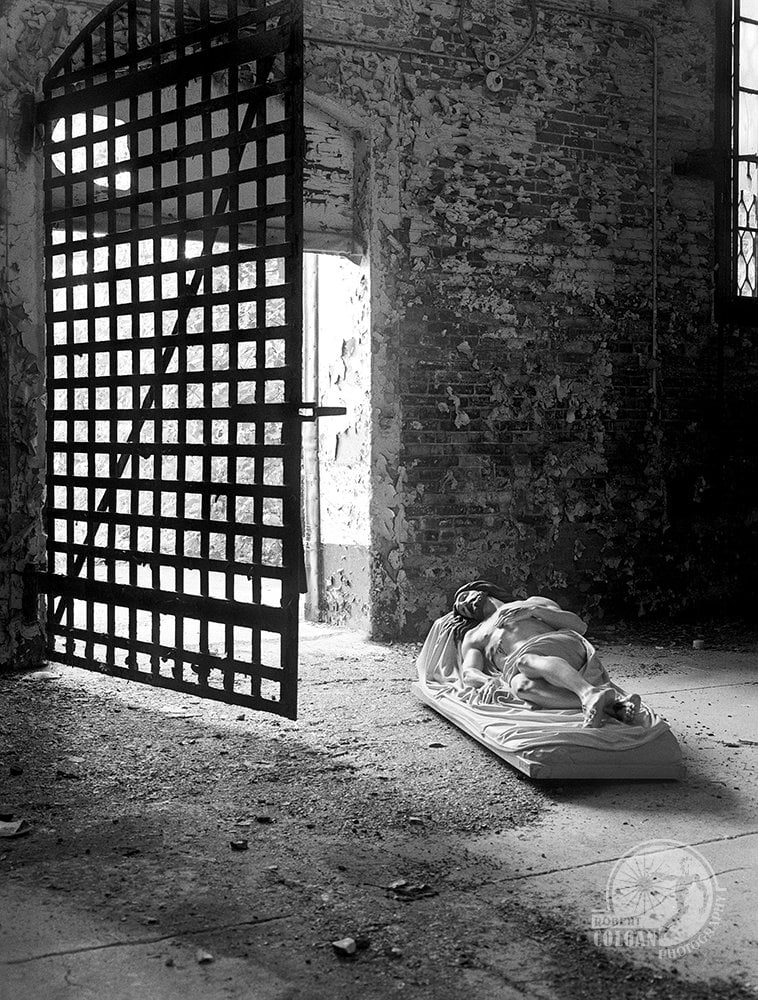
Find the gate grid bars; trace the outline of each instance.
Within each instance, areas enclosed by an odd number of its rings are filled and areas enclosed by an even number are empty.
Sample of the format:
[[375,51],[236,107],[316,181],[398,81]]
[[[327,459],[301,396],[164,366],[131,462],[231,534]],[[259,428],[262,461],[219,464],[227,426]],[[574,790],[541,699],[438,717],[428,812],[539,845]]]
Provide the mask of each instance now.
[[170,12],[158,1],[117,0],[94,18],[47,76],[40,114],[46,125],[45,216],[46,220],[48,641],[52,660],[295,718],[297,694],[298,599],[302,560],[300,508],[302,265],[302,19],[297,0],[228,0],[222,14],[206,0],[176,0]]

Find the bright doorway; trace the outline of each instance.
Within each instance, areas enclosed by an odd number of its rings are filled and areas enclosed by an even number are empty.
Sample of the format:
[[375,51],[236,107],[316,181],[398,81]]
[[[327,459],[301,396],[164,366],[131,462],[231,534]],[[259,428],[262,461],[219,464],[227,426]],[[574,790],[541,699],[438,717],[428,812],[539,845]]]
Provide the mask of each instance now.
[[307,253],[304,260],[304,398],[328,406],[344,406],[347,414],[303,425],[303,519],[308,590],[303,608],[306,619],[367,629],[369,621],[370,381],[369,286],[367,268],[353,258],[339,254]]

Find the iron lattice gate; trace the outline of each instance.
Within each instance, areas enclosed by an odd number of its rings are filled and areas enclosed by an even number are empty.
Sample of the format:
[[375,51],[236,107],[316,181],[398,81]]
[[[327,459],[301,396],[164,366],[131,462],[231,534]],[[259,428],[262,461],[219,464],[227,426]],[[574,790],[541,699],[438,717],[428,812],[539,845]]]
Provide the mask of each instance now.
[[222,15],[205,0],[176,0],[170,13],[157,1],[116,0],[91,22],[47,76],[41,114],[46,125],[47,499],[49,657],[60,662],[289,716],[296,716],[298,617],[302,556],[300,520],[302,184],[302,18],[296,0],[228,0]]

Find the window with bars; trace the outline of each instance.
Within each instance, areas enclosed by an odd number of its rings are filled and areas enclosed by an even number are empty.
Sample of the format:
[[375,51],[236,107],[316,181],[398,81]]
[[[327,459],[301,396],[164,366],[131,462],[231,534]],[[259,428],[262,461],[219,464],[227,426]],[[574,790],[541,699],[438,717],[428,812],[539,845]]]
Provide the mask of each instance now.
[[717,224],[716,267],[717,312],[720,318],[728,321],[758,325],[758,0],[719,0],[717,7],[717,36],[716,139],[720,170],[716,188],[716,220]]

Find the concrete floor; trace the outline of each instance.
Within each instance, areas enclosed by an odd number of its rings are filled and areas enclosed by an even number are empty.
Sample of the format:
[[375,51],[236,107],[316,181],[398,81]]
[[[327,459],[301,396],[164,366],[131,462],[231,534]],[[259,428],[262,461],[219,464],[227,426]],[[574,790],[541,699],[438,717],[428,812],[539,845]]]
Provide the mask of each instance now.
[[[249,714],[242,724],[238,710],[60,667],[55,680],[6,678],[2,801],[5,814],[28,815],[34,829],[27,837],[1,841],[0,1000],[185,1000],[377,997],[456,998],[475,992],[483,1000],[596,996],[606,973],[619,997],[758,996],[758,726],[758,657],[750,647],[693,650],[628,641],[600,644],[612,678],[639,693],[670,722],[683,747],[688,777],[675,782],[565,782],[538,789],[408,695],[415,648],[383,646],[326,627],[304,626],[302,712],[298,725]],[[661,958],[653,948],[593,948],[591,914],[603,908],[610,870],[618,859],[643,842],[660,839],[693,846],[715,870],[722,909],[702,947],[675,958]],[[217,801],[219,787],[234,780],[237,746],[247,747],[246,770],[266,774],[267,754],[318,753],[314,784],[341,766],[353,783],[319,785],[321,806],[300,809],[311,791],[295,766],[284,803],[280,784],[270,785],[262,810],[282,807],[279,841],[243,876],[212,843],[226,820]],[[114,762],[102,756],[98,781],[45,783],[34,767],[50,750],[56,767],[95,767],[93,745],[123,746],[124,716],[140,739],[167,763],[165,773],[125,753]],[[448,892],[410,906],[367,896],[396,873],[431,871]],[[92,832],[136,817],[161,817],[160,851],[144,836],[132,851],[120,840],[115,861],[109,840]],[[351,965],[335,957],[328,942],[361,924],[372,929],[372,945]],[[223,747],[232,747],[210,774],[187,761],[200,746]],[[547,954],[542,928],[547,926],[564,951]],[[342,822],[341,797],[356,794],[349,808],[360,818]],[[431,926],[438,927],[439,953],[427,944]],[[37,712],[41,727],[18,739]],[[735,981],[733,986],[709,986],[713,978]],[[196,909],[171,908],[173,896]],[[14,760],[24,773],[7,781]],[[403,799],[404,775],[416,782]],[[248,891],[256,912],[240,905]],[[341,826],[326,824],[338,812]],[[375,812],[359,813],[367,801]]]
[[[607,880],[616,861],[639,844],[650,840],[673,840],[695,848],[712,867],[725,907],[706,946],[673,959],[657,959],[655,951],[639,955],[629,948],[630,957],[665,968],[677,967],[681,975],[694,981],[707,979],[715,969],[730,970],[746,983],[758,985],[758,725],[758,660],[754,654],[699,651],[672,657],[672,668],[653,677],[623,676],[623,657],[612,674],[627,688],[636,690],[670,723],[682,746],[688,774],[681,783],[634,782],[621,786],[603,781],[596,786],[563,784],[562,802],[544,819],[537,836],[521,833],[509,850],[516,873],[505,878],[500,885],[524,891],[545,910],[571,915],[577,924],[591,920],[591,912],[604,910]],[[498,851],[497,842],[489,841],[479,846],[483,852]],[[657,653],[664,665],[669,657]]]

